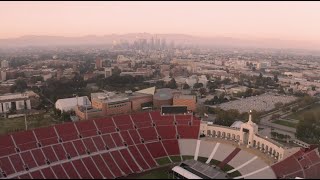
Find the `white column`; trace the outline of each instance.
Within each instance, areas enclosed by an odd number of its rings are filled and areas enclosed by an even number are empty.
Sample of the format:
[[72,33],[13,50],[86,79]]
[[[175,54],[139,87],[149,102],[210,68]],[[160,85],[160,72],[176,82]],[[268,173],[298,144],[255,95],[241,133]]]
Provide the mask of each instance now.
[[2,113],[3,112],[2,107],[2,103],[0,103],[0,113]]
[[27,101],[26,99],[27,109],[31,109],[31,103],[29,98]]

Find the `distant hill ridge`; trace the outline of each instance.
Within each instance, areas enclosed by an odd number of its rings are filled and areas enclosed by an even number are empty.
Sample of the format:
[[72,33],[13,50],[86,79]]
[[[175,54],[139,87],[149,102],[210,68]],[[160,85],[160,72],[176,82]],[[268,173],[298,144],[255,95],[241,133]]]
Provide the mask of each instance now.
[[282,40],[278,39],[252,39],[244,38],[222,37],[199,37],[190,35],[182,34],[161,34],[139,33],[130,33],[126,34],[115,34],[105,35],[101,36],[91,35],[76,37],[52,36],[45,36],[29,35],[16,38],[4,39],[0,39],[0,47],[13,47],[36,46],[46,46],[69,45],[89,45],[110,44],[114,41],[127,40],[128,42],[132,42],[139,38],[144,38],[149,39],[152,37],[157,37],[161,39],[166,39],[166,42],[169,43],[173,41],[177,44],[192,44],[202,46],[213,46],[236,47],[245,47],[268,48],[284,48],[307,49],[320,50],[320,43],[312,43],[305,41]]

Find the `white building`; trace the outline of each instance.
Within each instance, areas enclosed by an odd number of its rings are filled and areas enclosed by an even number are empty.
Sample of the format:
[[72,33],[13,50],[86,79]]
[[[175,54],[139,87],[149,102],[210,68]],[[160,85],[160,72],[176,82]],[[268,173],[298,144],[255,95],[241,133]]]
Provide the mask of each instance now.
[[196,84],[198,81],[198,77],[195,75],[193,75],[191,76],[186,79],[186,83],[191,87],[193,87],[195,83]]
[[204,85],[202,86],[206,88],[208,81],[207,77],[205,75],[201,75],[198,79],[198,83],[202,83]]
[[1,68],[8,68],[9,66],[9,62],[7,60],[3,60],[1,63]]
[[105,78],[108,78],[106,77],[112,76],[112,69],[114,68],[105,68],[104,71]]
[[90,107],[91,105],[91,103],[88,97],[86,96],[82,96],[84,97],[78,97],[62,99],[58,99],[55,104],[55,108],[65,112],[73,110],[75,110],[78,105],[81,106],[85,106]]
[[26,109],[30,110],[31,109],[31,105],[30,98],[27,93],[20,94],[20,93],[18,94],[7,94],[0,96],[0,113],[7,113],[11,110],[17,110],[17,111]]
[[1,77],[0,81],[1,80],[2,81],[6,81],[6,71],[1,71],[1,75],[0,73]]
[[249,121],[245,123],[240,122],[236,122],[230,127],[216,125],[208,122],[202,122],[200,126],[200,132],[204,135],[208,137],[220,138],[228,140],[235,141],[240,145],[245,145],[249,148],[255,148],[261,151],[278,160],[281,160],[285,158],[289,152],[283,145],[270,139],[270,138],[259,135],[258,130],[258,125],[252,122],[251,112],[249,116]]

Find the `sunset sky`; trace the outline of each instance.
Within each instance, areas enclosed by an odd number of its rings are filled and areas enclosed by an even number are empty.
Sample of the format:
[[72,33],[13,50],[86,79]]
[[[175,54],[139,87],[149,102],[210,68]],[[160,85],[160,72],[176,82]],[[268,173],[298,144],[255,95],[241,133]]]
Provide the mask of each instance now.
[[224,36],[254,38],[272,38],[294,40],[320,41],[320,2],[0,2],[0,38],[9,38],[27,35],[51,35],[72,36],[117,34],[146,32],[149,33],[177,33],[194,35],[199,36]]

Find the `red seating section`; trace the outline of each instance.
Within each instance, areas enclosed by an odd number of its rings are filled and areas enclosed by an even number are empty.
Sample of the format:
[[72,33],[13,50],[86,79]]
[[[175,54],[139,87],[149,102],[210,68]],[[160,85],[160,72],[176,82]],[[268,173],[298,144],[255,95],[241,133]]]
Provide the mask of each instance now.
[[154,127],[147,127],[149,128],[144,128],[138,129],[139,135],[140,133],[141,138],[143,138],[145,142],[153,140],[157,140],[158,139],[157,134]]
[[[146,112],[129,115],[114,116],[113,118],[107,118],[61,124],[53,126],[22,132],[0,137],[0,169],[8,178],[41,179],[45,178],[72,179],[96,178],[99,179],[105,178],[109,179],[118,178],[129,174],[136,173],[158,167],[155,159],[171,155],[179,155],[180,153],[177,137],[178,131],[182,138],[198,138],[199,126],[189,126],[188,123],[192,120],[191,116],[187,115],[176,116],[172,115],[166,116],[161,116],[159,111],[153,112]],[[186,125],[176,127],[174,124],[174,119]],[[310,154],[311,159],[317,155]],[[115,128],[120,128],[118,133]],[[141,138],[145,139],[142,144]],[[158,136],[162,137],[160,142]]]
[[13,134],[12,136],[16,144],[20,149],[22,151],[33,149],[37,147],[37,141],[32,131],[27,131],[25,132],[21,132]]
[[170,155],[180,155],[180,151],[178,141],[176,140],[166,140],[162,142],[169,156]]
[[140,122],[151,122],[151,120],[148,112],[142,112],[144,113],[131,114],[131,115],[133,122],[137,123]]
[[68,123],[64,124],[56,125],[55,127],[60,138],[62,138],[63,141],[67,141],[74,140],[78,138],[78,133],[75,127],[74,123]]
[[317,148],[314,148],[307,151],[305,151],[302,149],[295,153],[294,155],[290,156],[283,160],[277,163],[272,166],[271,167],[279,179],[280,178],[287,178],[285,179],[298,177],[312,179],[320,177],[319,168],[320,170],[320,158],[318,154],[317,153]]
[[162,157],[167,156],[167,155],[161,143],[159,142],[152,142],[154,143],[150,143],[146,144],[147,147],[153,158],[158,158]]
[[80,134],[84,137],[89,137],[97,135],[97,130],[95,126],[93,121],[83,121],[79,122],[75,124]]
[[16,152],[15,150],[15,146],[11,138],[11,136],[7,135],[5,136],[0,137],[0,155],[1,157],[4,156],[15,153]]
[[114,121],[117,126],[124,125],[132,124],[132,121],[130,116],[126,115],[122,115],[118,116],[115,116],[113,117]]
[[175,126],[158,126],[156,127],[158,134],[159,132],[159,136],[163,139],[161,140],[168,139],[175,139],[177,134]]
[[42,145],[43,146],[51,145],[54,144],[58,143],[58,138],[56,133],[53,127],[44,127],[46,128],[36,129],[34,131],[35,135],[38,140]]
[[197,139],[198,137],[199,130],[199,126],[193,126],[179,125],[177,126],[178,132],[178,133],[180,136],[180,138],[189,139]]

